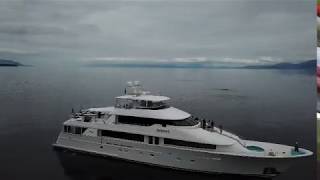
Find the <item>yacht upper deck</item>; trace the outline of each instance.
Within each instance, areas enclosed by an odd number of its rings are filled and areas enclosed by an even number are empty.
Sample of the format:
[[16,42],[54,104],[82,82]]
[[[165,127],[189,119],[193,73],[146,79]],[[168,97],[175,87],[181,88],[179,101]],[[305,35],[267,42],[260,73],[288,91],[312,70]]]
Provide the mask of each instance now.
[[128,94],[130,95],[125,95],[116,97],[116,99],[124,99],[136,101],[144,101],[159,102],[166,101],[170,100],[170,98],[165,96],[154,95],[146,94],[136,95],[132,95]]
[[121,96],[119,96],[115,98],[116,100],[115,107],[121,109],[147,109],[154,110],[170,108],[166,101],[170,100],[170,98],[165,96],[157,95],[153,95],[148,91],[144,91],[142,87],[138,81],[134,81],[136,82],[128,82],[127,86],[125,89],[125,94]]
[[169,107],[167,108],[155,110],[150,109],[146,109],[126,108],[104,107],[100,107],[102,108],[89,108],[88,111],[95,112],[101,112],[106,114],[110,114],[126,116],[140,117],[147,118],[163,120],[168,120],[166,121],[175,120],[183,120],[190,117],[192,115],[179,109],[173,107]]

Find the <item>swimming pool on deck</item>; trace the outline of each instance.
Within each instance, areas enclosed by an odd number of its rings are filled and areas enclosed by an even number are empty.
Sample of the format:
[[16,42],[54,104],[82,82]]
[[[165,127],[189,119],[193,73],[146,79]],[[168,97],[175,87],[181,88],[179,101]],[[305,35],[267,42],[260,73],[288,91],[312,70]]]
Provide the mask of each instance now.
[[[266,151],[262,148],[258,146],[247,146],[246,148],[249,150],[259,152],[263,152]],[[297,156],[301,155],[306,154],[306,152],[299,150],[301,151],[295,151],[297,150],[293,149],[291,151],[291,156]]]

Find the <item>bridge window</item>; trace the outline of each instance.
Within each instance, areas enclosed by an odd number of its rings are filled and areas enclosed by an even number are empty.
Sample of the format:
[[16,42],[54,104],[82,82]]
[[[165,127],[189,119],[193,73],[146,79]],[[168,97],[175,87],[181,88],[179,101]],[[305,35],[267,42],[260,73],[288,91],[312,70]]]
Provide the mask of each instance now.
[[118,122],[121,123],[126,124],[130,124],[144,126],[150,126],[156,124],[161,124],[164,128],[166,125],[179,126],[193,126],[198,124],[198,122],[192,118],[191,117],[181,120],[165,120],[149,118],[145,118],[129,116],[118,116]]
[[64,131],[65,133],[80,134],[84,133],[84,132],[87,128],[78,127],[72,126],[64,126]]
[[71,126],[64,126],[64,132],[66,133],[70,133],[71,132],[70,127]]

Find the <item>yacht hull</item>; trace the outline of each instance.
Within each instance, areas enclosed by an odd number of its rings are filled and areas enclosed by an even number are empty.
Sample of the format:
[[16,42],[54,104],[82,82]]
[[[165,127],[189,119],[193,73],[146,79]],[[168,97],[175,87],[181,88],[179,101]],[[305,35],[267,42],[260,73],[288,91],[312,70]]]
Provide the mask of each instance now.
[[157,145],[122,140],[111,138],[107,138],[84,136],[64,133],[60,133],[56,143],[55,142],[54,147],[63,148],[97,155],[106,156],[147,164],[182,170],[203,172],[210,173],[235,174],[253,176],[268,177],[272,177],[284,171],[297,159],[291,158],[273,158],[251,157],[221,154],[211,152],[197,151],[190,149],[179,148]]

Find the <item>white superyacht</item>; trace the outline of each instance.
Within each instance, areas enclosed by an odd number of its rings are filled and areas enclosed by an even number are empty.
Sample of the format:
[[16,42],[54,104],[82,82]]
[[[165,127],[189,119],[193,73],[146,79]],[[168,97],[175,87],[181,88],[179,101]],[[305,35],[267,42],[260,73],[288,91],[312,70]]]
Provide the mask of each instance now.
[[229,132],[220,127],[215,127],[213,122],[208,123],[195,118],[188,113],[168,105],[167,101],[171,98],[163,96],[153,95],[149,92],[144,90],[138,81],[133,82],[128,82],[124,95],[115,98],[115,105],[111,107],[91,108],[82,111],[78,113],[72,113],[71,118],[63,123],[63,128],[58,137],[54,147],[67,149],[128,160],[153,165],[183,170],[216,173],[236,174],[269,177],[275,176],[289,168],[292,163],[300,158],[309,156],[313,154],[311,151],[298,147],[298,145],[290,146],[271,143],[254,141],[241,139],[236,135]]

